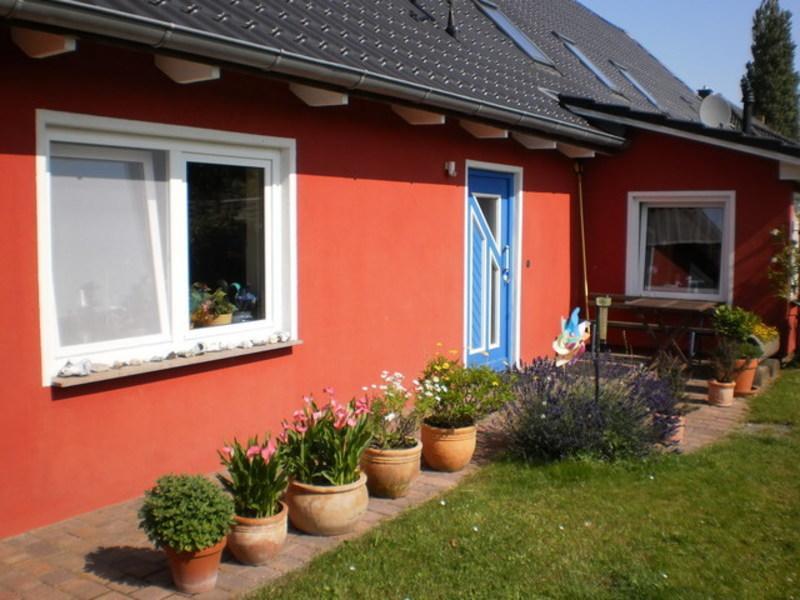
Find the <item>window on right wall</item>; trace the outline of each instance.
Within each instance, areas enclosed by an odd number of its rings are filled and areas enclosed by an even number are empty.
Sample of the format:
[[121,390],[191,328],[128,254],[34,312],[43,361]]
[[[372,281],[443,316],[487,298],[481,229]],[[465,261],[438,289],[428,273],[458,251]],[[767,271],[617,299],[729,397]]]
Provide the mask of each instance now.
[[734,231],[735,197],[733,192],[638,192],[629,194],[628,213],[628,239],[626,281],[627,295],[730,301],[732,294],[734,247]]

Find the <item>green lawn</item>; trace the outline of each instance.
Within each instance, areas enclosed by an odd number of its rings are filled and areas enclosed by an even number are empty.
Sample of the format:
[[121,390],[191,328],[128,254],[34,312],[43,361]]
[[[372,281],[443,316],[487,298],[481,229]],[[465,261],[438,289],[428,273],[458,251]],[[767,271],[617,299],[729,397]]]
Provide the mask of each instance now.
[[[489,466],[443,497],[444,506],[437,499],[312,562],[308,567],[255,594],[253,598],[379,598],[384,599],[475,598],[800,598],[800,431],[795,427],[788,435],[766,432],[736,436],[690,456],[665,456],[638,463],[609,464],[592,461],[572,461],[544,466],[530,466],[503,461]],[[800,420],[800,371],[787,371],[767,393],[752,400],[754,421],[798,424]]]

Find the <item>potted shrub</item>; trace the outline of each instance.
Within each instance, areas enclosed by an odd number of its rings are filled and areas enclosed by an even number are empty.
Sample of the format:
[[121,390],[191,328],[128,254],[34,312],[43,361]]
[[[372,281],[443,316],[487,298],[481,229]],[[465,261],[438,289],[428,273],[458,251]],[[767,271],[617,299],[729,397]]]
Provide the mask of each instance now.
[[471,459],[476,445],[476,424],[479,419],[502,406],[511,399],[510,387],[507,381],[487,366],[466,368],[457,361],[438,355],[426,366],[417,388],[417,408],[424,417],[421,428],[422,454],[427,465],[436,470],[447,471],[457,471],[465,467]]
[[187,593],[201,593],[215,588],[221,555],[225,546],[226,536],[233,522],[234,506],[230,498],[212,482],[200,475],[166,475],[157,480],[155,487],[145,492],[145,499],[139,512],[140,526],[157,548],[163,548],[167,556],[170,570],[177,589]]
[[731,406],[733,402],[735,379],[739,369],[737,365],[738,355],[738,344],[728,338],[724,337],[719,339],[718,345],[712,358],[712,362],[715,378],[708,382],[708,400],[710,404],[721,406]]
[[366,510],[368,501],[367,478],[359,468],[360,458],[372,439],[367,419],[370,409],[366,398],[344,404],[338,403],[333,396],[333,390],[325,388],[330,400],[326,406],[320,408],[311,397],[306,397],[304,409],[294,412],[292,423],[285,422],[282,437],[286,443],[286,463],[291,477],[285,499],[289,509],[289,518],[295,527],[308,533],[319,535],[339,535],[351,531]]
[[213,291],[204,283],[194,282],[190,291],[190,317],[192,327],[200,327],[230,324],[236,307],[228,298],[226,291],[220,287]]
[[411,395],[403,384],[404,376],[398,372],[391,374],[386,371],[380,374],[383,382],[380,386],[372,385],[373,393],[370,403],[371,412],[368,418],[368,425],[372,435],[372,441],[362,457],[361,464],[362,471],[367,475],[367,484],[370,494],[381,497],[396,498],[406,495],[411,484],[420,472],[420,460],[422,445],[414,436],[417,430],[419,421],[416,411],[409,412],[407,408],[411,401]]
[[733,349],[737,360],[736,368],[735,393],[747,393],[751,390],[760,352],[757,347],[747,342],[761,320],[757,315],[740,307],[721,305],[716,308],[713,317],[713,327],[718,337],[731,342],[724,347],[726,351]]
[[228,535],[227,545],[234,557],[243,564],[254,565],[264,564],[279,552],[286,540],[288,507],[280,499],[286,489],[288,481],[282,462],[282,447],[267,436],[263,444],[259,443],[258,437],[250,438],[245,448],[236,440],[219,451],[220,460],[227,470],[227,476],[221,474],[217,476],[222,485],[232,495],[235,511],[235,524]]

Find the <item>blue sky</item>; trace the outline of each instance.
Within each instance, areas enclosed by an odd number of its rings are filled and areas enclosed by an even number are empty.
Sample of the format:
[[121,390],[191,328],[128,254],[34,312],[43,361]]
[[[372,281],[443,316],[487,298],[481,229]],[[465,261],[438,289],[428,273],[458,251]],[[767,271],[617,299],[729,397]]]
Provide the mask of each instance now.
[[[752,17],[761,0],[578,0],[590,9],[626,31],[694,90],[706,85],[739,105],[741,101],[739,82],[750,53]],[[793,41],[800,47],[800,0],[780,0],[781,8],[792,11]],[[795,65],[800,64],[798,48],[795,52]]]

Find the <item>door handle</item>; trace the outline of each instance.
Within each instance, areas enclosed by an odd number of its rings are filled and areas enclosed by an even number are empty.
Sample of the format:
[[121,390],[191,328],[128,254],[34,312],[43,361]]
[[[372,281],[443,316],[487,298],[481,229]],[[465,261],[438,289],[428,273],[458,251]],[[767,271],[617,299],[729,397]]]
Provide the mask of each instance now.
[[504,245],[502,252],[502,277],[505,284],[510,282],[510,245]]

